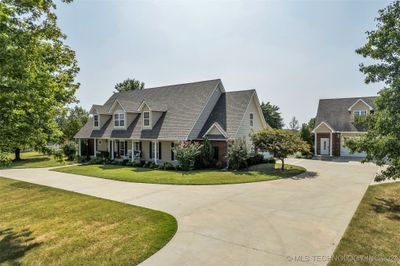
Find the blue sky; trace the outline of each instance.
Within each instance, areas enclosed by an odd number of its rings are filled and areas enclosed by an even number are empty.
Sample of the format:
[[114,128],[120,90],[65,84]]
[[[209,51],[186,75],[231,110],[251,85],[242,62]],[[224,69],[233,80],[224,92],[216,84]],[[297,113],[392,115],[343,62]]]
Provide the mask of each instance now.
[[144,81],[150,87],[211,79],[221,78],[227,91],[256,89],[261,101],[268,101],[279,106],[286,123],[295,115],[301,123],[315,116],[319,98],[328,98],[375,95],[381,85],[365,85],[357,65],[365,59],[353,52],[366,42],[365,31],[375,29],[377,11],[387,5],[388,1],[187,1],[112,1],[76,0],[71,4],[58,3],[57,13],[60,27],[68,35],[67,43],[75,50],[81,71],[78,76],[81,86],[77,94],[80,104],[88,109],[93,104],[103,104],[112,94],[115,84],[129,77]]

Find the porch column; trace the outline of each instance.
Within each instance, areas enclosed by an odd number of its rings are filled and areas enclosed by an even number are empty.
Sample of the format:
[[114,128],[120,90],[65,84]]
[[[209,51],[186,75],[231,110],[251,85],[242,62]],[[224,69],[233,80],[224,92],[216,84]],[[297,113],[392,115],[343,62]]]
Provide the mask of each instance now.
[[157,146],[157,141],[154,141],[154,163],[157,164],[157,160],[158,156],[157,151],[158,151]]
[[134,149],[133,151],[134,147],[134,143],[132,138],[131,143],[131,162],[134,162]]
[[97,147],[97,140],[98,139],[94,138],[94,156],[96,159],[96,153],[97,149],[96,145]]
[[114,140],[110,139],[111,143],[111,159],[114,160]]
[[317,134],[315,131],[314,136],[314,155],[317,156]]
[[333,144],[332,131],[330,133],[330,156],[332,156],[332,148]]
[[81,141],[83,140],[79,139],[78,140],[78,154],[80,158],[82,153],[81,152]]

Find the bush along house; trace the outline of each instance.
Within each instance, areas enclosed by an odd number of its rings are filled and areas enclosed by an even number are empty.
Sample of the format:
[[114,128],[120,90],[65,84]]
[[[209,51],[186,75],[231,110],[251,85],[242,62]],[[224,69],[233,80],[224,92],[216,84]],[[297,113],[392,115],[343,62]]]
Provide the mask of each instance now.
[[365,157],[366,153],[357,153],[351,154],[345,144],[346,139],[358,137],[367,133],[367,127],[357,123],[356,118],[358,116],[366,116],[373,113],[375,107],[374,102],[377,97],[358,97],[354,98],[322,99],[319,102],[316,120],[316,126],[313,131],[315,138],[315,156],[340,157],[340,156],[351,157]]
[[269,127],[264,119],[257,94],[255,90],[249,90],[226,92],[220,79],[212,80],[144,89],[124,92],[115,93],[102,105],[93,105],[90,111],[90,119],[74,137],[79,140],[79,155],[90,157],[103,156],[115,160],[144,161],[159,164],[167,162],[176,163],[174,152],[174,147],[182,141],[202,141],[206,136],[210,141],[213,148],[214,159],[225,165],[228,141],[244,137],[250,148],[250,134]]

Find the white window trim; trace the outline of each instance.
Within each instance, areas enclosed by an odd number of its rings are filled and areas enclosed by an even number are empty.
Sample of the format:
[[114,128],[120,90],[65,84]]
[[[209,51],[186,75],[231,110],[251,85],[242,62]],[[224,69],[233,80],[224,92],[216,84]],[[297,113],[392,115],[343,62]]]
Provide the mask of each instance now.
[[[147,129],[152,127],[152,115],[151,111],[143,111],[143,118],[142,120],[143,128],[146,128]],[[149,114],[149,119],[148,117],[149,123],[149,125],[145,125],[145,119],[144,114],[147,113]]]
[[[367,116],[368,114],[367,110],[355,110],[354,109],[353,114],[356,118],[356,116]],[[362,115],[361,113],[365,113],[365,115],[364,114]]]
[[[126,116],[125,112],[116,112],[113,114],[113,118],[114,128],[126,128]],[[117,113],[119,117],[122,113],[123,117],[124,125],[125,126],[115,125],[116,119],[115,121],[115,116]],[[121,120],[120,118],[118,119],[119,123],[119,125]]]
[[255,113],[251,112],[249,114],[249,123],[250,127],[254,127],[254,114]]
[[[95,128],[99,128],[100,126],[100,115],[96,114],[93,115],[93,126]],[[95,122],[95,118],[94,117],[98,117],[97,118],[98,125],[96,127]]]

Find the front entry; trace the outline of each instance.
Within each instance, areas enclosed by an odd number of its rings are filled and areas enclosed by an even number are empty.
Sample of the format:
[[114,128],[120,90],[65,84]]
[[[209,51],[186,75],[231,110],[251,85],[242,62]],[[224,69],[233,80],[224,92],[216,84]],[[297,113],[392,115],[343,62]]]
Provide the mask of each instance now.
[[329,150],[330,152],[330,145],[329,147],[330,142],[329,138],[321,138],[320,141],[320,154],[323,155],[328,155],[330,154]]

